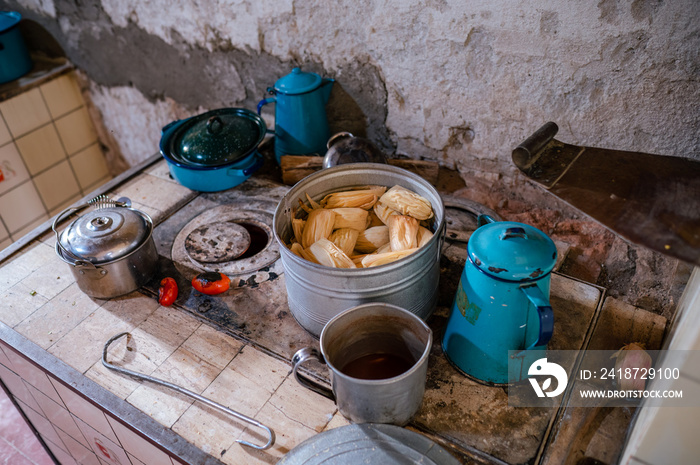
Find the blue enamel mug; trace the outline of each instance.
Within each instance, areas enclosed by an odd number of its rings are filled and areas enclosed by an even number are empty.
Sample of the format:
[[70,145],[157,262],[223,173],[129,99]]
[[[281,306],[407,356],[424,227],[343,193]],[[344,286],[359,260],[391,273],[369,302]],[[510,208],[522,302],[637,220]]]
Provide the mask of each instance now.
[[[555,266],[557,254],[554,242],[540,230],[527,224],[494,220],[483,214],[478,220],[479,226],[472,234],[467,245],[468,258],[464,267],[442,341],[443,350],[448,360],[464,374],[480,382],[490,384],[506,384],[526,378],[529,364],[539,358],[552,336],[554,321],[553,312],[549,300],[551,272]],[[517,351],[516,360],[510,359],[509,351]]]

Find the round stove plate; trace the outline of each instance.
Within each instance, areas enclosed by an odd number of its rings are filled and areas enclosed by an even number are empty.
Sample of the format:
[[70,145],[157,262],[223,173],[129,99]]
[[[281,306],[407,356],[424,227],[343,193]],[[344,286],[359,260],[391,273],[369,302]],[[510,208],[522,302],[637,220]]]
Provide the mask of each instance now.
[[200,226],[189,233],[185,240],[185,248],[188,255],[196,261],[204,263],[219,263],[231,261],[243,255],[251,244],[251,236],[246,228],[235,222],[229,221],[225,222],[217,222]]

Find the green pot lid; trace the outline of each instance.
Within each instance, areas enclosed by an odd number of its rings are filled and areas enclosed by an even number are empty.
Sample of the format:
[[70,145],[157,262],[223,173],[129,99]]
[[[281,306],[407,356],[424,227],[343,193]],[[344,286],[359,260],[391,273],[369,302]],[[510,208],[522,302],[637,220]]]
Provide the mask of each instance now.
[[486,224],[477,228],[470,237],[467,248],[470,259],[476,266],[486,273],[497,278],[510,281],[523,281],[534,280],[551,272],[556,262],[557,252],[554,242],[544,233],[538,229],[526,224],[506,221]]
[[152,230],[152,223],[148,216],[134,209],[118,207],[93,210],[75,220],[61,235],[61,243],[64,248],[78,257],[96,264],[106,263],[125,256],[137,249],[148,239]]
[[232,163],[248,155],[255,150],[264,137],[266,130],[265,123],[256,115],[244,109],[223,109],[209,112],[185,120],[176,130],[170,147],[172,156],[187,164],[209,167],[219,166]]
[[277,80],[274,87],[276,92],[291,95],[305,93],[314,90],[320,86],[322,82],[322,78],[317,74],[309,72],[302,72],[300,68],[293,68],[291,73]]

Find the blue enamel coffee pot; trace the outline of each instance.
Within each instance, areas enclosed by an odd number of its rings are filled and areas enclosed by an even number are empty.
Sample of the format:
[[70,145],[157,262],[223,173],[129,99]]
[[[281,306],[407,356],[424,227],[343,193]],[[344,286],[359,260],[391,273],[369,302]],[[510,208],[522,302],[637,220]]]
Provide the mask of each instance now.
[[266,98],[258,103],[257,110],[260,115],[263,106],[269,103],[275,103],[275,154],[278,164],[282,155],[316,155],[323,156],[327,149],[326,144],[330,137],[330,132],[325,107],[329,99],[334,79],[323,78],[317,74],[309,72],[302,72],[300,68],[294,68],[291,73],[277,80],[274,86],[266,90],[275,97]]
[[526,378],[529,365],[541,356],[552,335],[554,319],[549,299],[550,287],[550,274],[556,262],[557,251],[553,241],[541,231],[529,225],[513,222],[498,222],[483,214],[478,220],[480,226],[472,233],[467,246],[468,255],[442,341],[443,349],[449,361],[465,374],[479,381],[491,384],[505,384]]

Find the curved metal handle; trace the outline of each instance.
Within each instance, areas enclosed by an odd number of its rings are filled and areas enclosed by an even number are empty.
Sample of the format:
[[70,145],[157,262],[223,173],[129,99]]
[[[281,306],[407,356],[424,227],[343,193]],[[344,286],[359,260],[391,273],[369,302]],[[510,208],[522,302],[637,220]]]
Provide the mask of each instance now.
[[274,97],[270,97],[262,100],[257,104],[257,111],[258,115],[261,115],[262,107],[267,104],[270,103],[276,102],[276,100]]
[[347,132],[339,132],[330,137],[326,145],[327,149],[330,149],[331,147],[338,139],[348,137],[354,137],[353,133]]
[[102,357],[102,362],[105,367],[111,370],[143,380],[164,386],[172,389],[182,394],[195,399],[223,412],[233,416],[242,421],[267,431],[268,441],[262,446],[238,439],[236,442],[249,447],[260,450],[265,450],[269,448],[274,444],[276,437],[274,431],[270,428],[254,419],[235,411],[191,391],[163,380],[159,379],[121,367],[112,364],[107,361],[107,355],[109,346],[115,341],[127,335],[127,341],[132,337],[130,333],[126,332],[122,332],[114,336],[107,341],[104,347]]
[[540,289],[534,282],[530,284],[521,286],[520,288],[535,306],[538,313],[539,323],[539,330],[538,339],[532,345],[528,346],[526,350],[532,349],[536,347],[546,345],[551,339],[553,333],[554,317],[552,308],[549,301]]
[[56,236],[56,247],[61,250],[61,255],[65,258],[72,260],[71,265],[89,268],[97,268],[89,260],[87,261],[79,257],[64,247],[63,246],[60,239],[60,234],[57,229],[57,225],[65,215],[73,213],[87,207],[90,203],[86,203],[75,207],[70,207],[61,212],[54,220],[52,224],[52,229]]
[[497,222],[494,218],[489,215],[484,214],[480,214],[477,218],[477,227],[480,227],[486,224],[491,223]]
[[320,353],[316,349],[310,348],[304,348],[297,351],[292,358],[293,372],[295,379],[303,386],[334,401],[335,403],[335,397],[332,390],[313,381],[301,375],[298,371],[299,366],[306,361],[310,359],[314,359],[321,363],[325,364],[325,361]]

